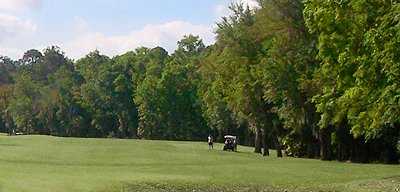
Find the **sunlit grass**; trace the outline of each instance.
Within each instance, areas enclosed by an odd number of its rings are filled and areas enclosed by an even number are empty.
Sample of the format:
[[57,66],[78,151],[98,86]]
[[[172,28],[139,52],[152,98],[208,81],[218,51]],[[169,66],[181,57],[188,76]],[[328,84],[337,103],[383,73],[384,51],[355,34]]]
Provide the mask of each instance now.
[[325,162],[317,160],[288,158],[277,159],[272,152],[272,157],[263,157],[252,153],[252,148],[238,147],[240,152],[236,153],[221,151],[222,145],[217,144],[214,151],[209,151],[206,143],[132,140],[58,138],[43,136],[18,136],[14,137],[0,136],[0,191],[9,192],[30,192],[55,191],[59,192],[80,191],[214,191],[318,191],[394,191],[396,187],[400,187],[400,166],[393,165],[363,164],[356,164],[333,162]]

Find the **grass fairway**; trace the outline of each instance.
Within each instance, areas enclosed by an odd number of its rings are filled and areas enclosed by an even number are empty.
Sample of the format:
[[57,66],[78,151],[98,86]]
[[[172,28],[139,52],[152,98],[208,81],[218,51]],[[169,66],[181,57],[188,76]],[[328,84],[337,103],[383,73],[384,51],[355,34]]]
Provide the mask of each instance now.
[[262,157],[251,152],[252,148],[239,147],[240,152],[236,153],[224,152],[220,150],[222,146],[217,144],[215,151],[208,151],[206,143],[126,140],[60,138],[43,136],[20,136],[16,137],[0,136],[0,192],[59,192],[82,191],[86,192],[149,191],[203,191],[207,192],[220,191],[320,191],[382,191],[395,192],[400,186],[400,166],[355,164],[332,162],[324,162],[317,160],[287,158],[279,159],[272,157]]

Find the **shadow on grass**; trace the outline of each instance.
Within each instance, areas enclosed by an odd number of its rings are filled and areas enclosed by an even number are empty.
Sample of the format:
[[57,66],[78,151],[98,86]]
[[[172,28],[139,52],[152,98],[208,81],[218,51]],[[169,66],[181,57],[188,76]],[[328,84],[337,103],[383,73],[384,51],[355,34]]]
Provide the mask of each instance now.
[[12,144],[0,144],[0,147],[17,147],[22,145]]
[[[210,185],[202,184],[204,185],[184,184],[170,184],[164,183],[160,184],[152,183],[144,183],[140,184],[128,184],[123,186],[118,192],[138,192],[136,191],[145,192],[284,192],[285,190],[274,189],[273,187],[261,186],[234,186],[236,185],[228,186],[222,186]],[[113,191],[116,192],[118,191]]]
[[110,186],[109,188],[95,191],[96,192],[339,192],[343,191],[360,192],[400,192],[400,177],[392,177],[379,180],[368,180],[360,182],[352,182],[342,185],[325,185],[314,188],[315,187],[300,187],[300,188],[293,186],[285,188],[281,187],[276,187],[264,185],[238,185],[234,184],[230,185],[224,184],[225,185],[209,184],[177,183],[173,181],[169,182],[151,183],[152,182],[138,183],[121,183],[117,185]]
[[344,188],[349,189],[349,191],[353,191],[372,192],[378,191],[381,192],[400,192],[400,176],[395,176],[391,177],[387,177],[382,179],[374,180],[370,180],[358,182],[354,182],[348,183]]
[[250,186],[232,184],[232,185],[198,184],[190,184],[180,183],[169,182],[165,183],[132,183],[120,184],[119,186],[115,185],[106,189],[94,191],[97,192],[335,192],[328,189],[321,190],[315,189],[298,189],[291,187],[287,189],[270,186],[262,185],[248,185]]

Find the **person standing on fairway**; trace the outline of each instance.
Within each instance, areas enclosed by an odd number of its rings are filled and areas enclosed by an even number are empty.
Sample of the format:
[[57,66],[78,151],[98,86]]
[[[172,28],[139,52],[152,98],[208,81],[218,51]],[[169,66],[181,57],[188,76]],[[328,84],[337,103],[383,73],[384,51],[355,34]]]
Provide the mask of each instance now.
[[208,139],[209,150],[213,149],[213,139],[211,135],[210,136],[209,134]]

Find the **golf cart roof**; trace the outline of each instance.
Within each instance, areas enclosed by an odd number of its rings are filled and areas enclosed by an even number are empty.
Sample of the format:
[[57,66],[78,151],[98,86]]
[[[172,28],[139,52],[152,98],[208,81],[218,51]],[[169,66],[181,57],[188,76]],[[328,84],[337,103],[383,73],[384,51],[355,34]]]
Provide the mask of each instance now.
[[227,139],[236,139],[238,137],[230,135],[225,135],[224,138]]

